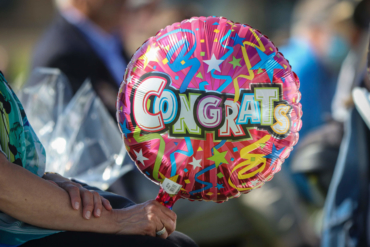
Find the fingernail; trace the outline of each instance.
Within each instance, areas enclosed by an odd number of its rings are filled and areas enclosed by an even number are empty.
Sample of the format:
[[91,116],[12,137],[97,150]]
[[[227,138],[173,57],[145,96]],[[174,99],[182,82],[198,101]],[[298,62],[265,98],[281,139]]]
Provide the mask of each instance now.
[[97,216],[100,216],[101,212],[100,208],[99,210],[98,208],[96,212]]
[[75,209],[79,209],[79,202],[75,202],[74,207],[75,205]]
[[86,219],[89,219],[91,215],[91,212],[89,211],[87,211],[85,215]]

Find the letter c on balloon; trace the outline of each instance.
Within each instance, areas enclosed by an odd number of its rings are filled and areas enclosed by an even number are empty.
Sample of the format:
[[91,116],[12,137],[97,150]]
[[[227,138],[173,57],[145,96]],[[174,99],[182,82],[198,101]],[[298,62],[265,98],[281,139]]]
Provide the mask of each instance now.
[[150,76],[141,81],[137,87],[134,93],[133,106],[133,113],[135,121],[139,128],[145,131],[150,132],[157,132],[162,130],[165,128],[165,124],[163,120],[162,112],[151,113],[147,107],[149,98],[152,96],[156,96],[160,98],[163,91],[165,87],[167,82],[165,78],[158,76]]

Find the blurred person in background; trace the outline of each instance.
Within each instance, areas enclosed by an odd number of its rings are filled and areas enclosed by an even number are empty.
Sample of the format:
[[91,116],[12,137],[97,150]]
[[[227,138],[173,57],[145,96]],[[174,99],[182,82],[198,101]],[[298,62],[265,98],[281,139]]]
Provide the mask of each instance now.
[[119,25],[121,16],[124,14],[126,0],[58,0],[56,3],[59,10],[53,22],[37,45],[32,58],[32,68],[41,67],[47,67],[58,68],[66,75],[72,86],[73,93],[76,92],[86,79],[90,79],[94,89],[112,116],[115,118],[117,93],[125,71],[126,66],[129,61],[124,49],[122,43]]
[[[355,26],[352,31],[351,50],[342,66],[335,97],[332,105],[334,118],[340,122],[344,122],[344,136],[340,146],[338,158],[328,192],[327,198],[325,203],[322,242],[322,247],[334,247],[338,246],[355,247],[370,246],[370,199],[369,194],[370,172],[370,158],[369,154],[370,146],[370,59],[369,46],[370,0],[362,0],[357,6],[354,12],[353,19]],[[367,56],[367,69],[366,66],[366,54]]]
[[286,45],[279,49],[288,60],[300,80],[300,90],[302,94],[301,100],[303,113],[302,120],[303,124],[299,134],[301,139],[311,130],[323,124],[330,117],[331,103],[335,89],[337,75],[341,64],[349,49],[349,45],[347,39],[347,35],[349,27],[348,21],[353,11],[353,7],[350,3],[345,1],[339,2],[332,0],[323,1],[319,0],[302,0],[296,6],[293,15],[293,24],[291,37]]
[[[324,173],[320,179],[321,191],[324,197],[322,199],[326,196],[338,154],[343,134],[343,122],[347,120],[351,109],[353,108],[352,89],[360,84],[364,77],[366,61],[366,53],[368,42],[368,22],[370,14],[369,0],[365,0],[356,5],[352,11],[346,11],[352,13],[350,27],[348,30],[348,38],[350,49],[341,66],[337,85],[331,106],[332,110],[332,120],[316,129],[310,131],[298,146],[292,162],[292,168],[294,172],[311,173]],[[349,3],[345,3],[350,9]]]
[[[129,58],[127,54],[133,54],[140,45],[149,37],[154,35],[160,29],[171,23],[190,17],[188,8],[181,8],[176,4],[169,7],[162,6],[160,0],[56,0],[58,11],[56,17],[37,45],[32,58],[32,68],[41,67],[59,68],[67,77],[71,84],[74,95],[86,79],[90,79],[95,91],[115,121],[117,95]],[[143,201],[140,196],[143,190],[135,187],[133,181],[143,177],[140,172],[134,169],[119,179],[108,188],[109,191],[128,197],[136,202]],[[127,52],[122,45],[127,43],[129,48]]]
[[[330,0],[325,1],[315,0],[303,0],[298,2],[293,13],[293,24],[291,37],[286,45],[279,49],[289,61],[292,67],[300,79],[300,89],[302,96],[301,101],[303,114],[302,117],[302,128],[299,133],[300,140],[304,139],[310,131],[321,126],[331,119],[331,104],[335,90],[337,77],[342,62],[349,50],[348,38],[348,34],[351,27],[351,18],[353,11],[353,6],[350,2]],[[292,177],[302,197],[307,201],[311,201],[317,199],[309,185],[309,180],[300,173],[294,173]],[[285,164],[290,167],[292,159],[288,159]],[[294,157],[296,149],[290,155]]]
[[[343,122],[349,120],[349,117],[354,115],[353,110],[354,104],[352,96],[352,89],[360,85],[364,86],[364,76],[366,64],[366,52],[368,44],[368,26],[370,19],[370,1],[366,0],[358,3],[351,12],[350,2],[344,2],[347,7],[347,13],[351,13],[350,23],[346,20],[342,24],[349,24],[348,35],[350,50],[343,63],[340,70],[337,86],[332,104],[332,114],[333,120],[309,132],[297,147],[291,161],[291,168],[294,173],[303,174],[307,178],[310,197],[309,203],[312,209],[316,208],[312,214],[312,219],[316,224],[316,230],[321,234],[323,218],[323,208],[326,197],[328,198],[331,204],[341,204],[343,199],[347,197],[351,197],[347,192],[351,193],[355,191],[344,189],[336,190],[332,188],[328,195],[329,187],[334,187],[331,184],[334,170],[343,169],[343,159],[338,156],[342,149],[344,138],[342,141],[343,132],[348,133],[348,126],[343,127]],[[357,182],[351,183],[348,181],[354,179],[359,181],[356,172],[358,168],[358,159],[353,157],[352,161],[347,161],[352,168],[352,173],[346,175],[347,182],[341,182],[342,186],[348,186],[348,188],[356,188]],[[335,221],[328,224],[324,224],[324,228],[339,227]],[[341,208],[330,208],[335,212],[337,210],[343,212],[350,209],[345,206]],[[335,203],[332,201],[334,197],[333,193],[337,193],[337,198]],[[330,238],[327,233],[325,242]],[[338,246],[336,242],[335,244],[324,246]],[[338,177],[332,183],[336,180],[338,185]],[[332,213],[330,217],[335,217]],[[346,195],[343,197],[343,191]],[[364,155],[360,154],[355,157]],[[355,196],[356,192],[351,196]]]
[[[354,3],[347,1],[340,1],[330,0],[326,1],[314,0],[304,0],[298,2],[293,13],[293,24],[290,38],[287,44],[279,49],[289,61],[300,80],[301,101],[303,114],[302,119],[302,128],[299,133],[300,139],[299,144],[291,154],[291,158],[284,163],[290,167],[287,171],[291,176],[304,202],[302,210],[306,212],[317,236],[320,236],[322,221],[322,209],[332,173],[337,156],[342,134],[342,126],[331,121],[331,103],[335,92],[337,77],[341,64],[348,52],[350,43],[349,42],[353,26],[351,18],[354,10]],[[320,129],[317,134],[311,132],[316,129]]]
[[[347,103],[348,113],[347,120],[345,123],[344,136],[341,144],[338,158],[330,185],[326,202],[325,203],[322,242],[322,247],[335,247],[339,246],[352,247],[361,247],[370,246],[370,198],[369,194],[370,172],[370,157],[369,155],[370,145],[370,75],[362,73],[361,80],[353,90],[351,89],[353,102],[351,104]],[[370,10],[370,1],[366,1],[368,10]],[[365,67],[361,72],[366,72]],[[370,54],[367,58],[370,59]],[[367,67],[370,67],[370,62]]]
[[[67,77],[71,85],[74,95],[86,79],[90,80],[93,88],[116,123],[116,101],[118,92],[129,58],[123,46],[123,37],[122,20],[129,11],[126,9],[132,9],[131,5],[135,1],[117,0],[56,0],[58,11],[55,19],[37,45],[32,58],[32,68],[41,67],[59,68]],[[137,193],[131,185],[132,174],[137,171],[131,171],[123,177],[115,182],[108,190],[128,197],[137,202]],[[149,0],[144,0],[134,6],[139,10],[148,4],[154,9],[156,2]]]

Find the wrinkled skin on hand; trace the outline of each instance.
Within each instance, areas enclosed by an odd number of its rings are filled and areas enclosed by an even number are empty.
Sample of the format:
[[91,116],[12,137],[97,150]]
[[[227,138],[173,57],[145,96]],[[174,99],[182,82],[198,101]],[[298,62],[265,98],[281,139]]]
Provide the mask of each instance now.
[[119,230],[116,234],[133,235],[147,235],[155,237],[157,232],[161,230],[165,227],[166,229],[165,233],[158,237],[165,239],[169,236],[175,231],[176,225],[176,221],[177,217],[175,213],[171,210],[162,205],[158,201],[152,200],[144,203],[135,205],[124,209],[118,210],[113,210],[113,217],[115,217],[117,221]]

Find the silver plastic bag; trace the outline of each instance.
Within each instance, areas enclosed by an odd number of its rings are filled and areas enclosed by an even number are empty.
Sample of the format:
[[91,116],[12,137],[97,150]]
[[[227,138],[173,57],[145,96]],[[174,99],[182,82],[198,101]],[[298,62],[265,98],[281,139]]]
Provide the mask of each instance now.
[[128,156],[116,123],[111,117],[94,91],[89,81],[85,82],[73,97],[69,83],[65,76],[57,69],[46,69],[42,68],[34,71],[25,86],[20,93],[20,99],[28,116],[31,124],[38,135],[46,150],[47,158],[46,170],[58,173],[67,177],[72,177],[104,190],[108,188],[114,181],[129,171],[133,169],[133,163]]
[[43,68],[39,68],[34,70],[28,80],[23,87],[17,94],[28,116],[29,121],[37,134],[40,140],[44,144],[45,148],[48,144],[58,118],[63,112],[69,102],[72,98],[72,92],[71,87],[67,79],[59,69]]

